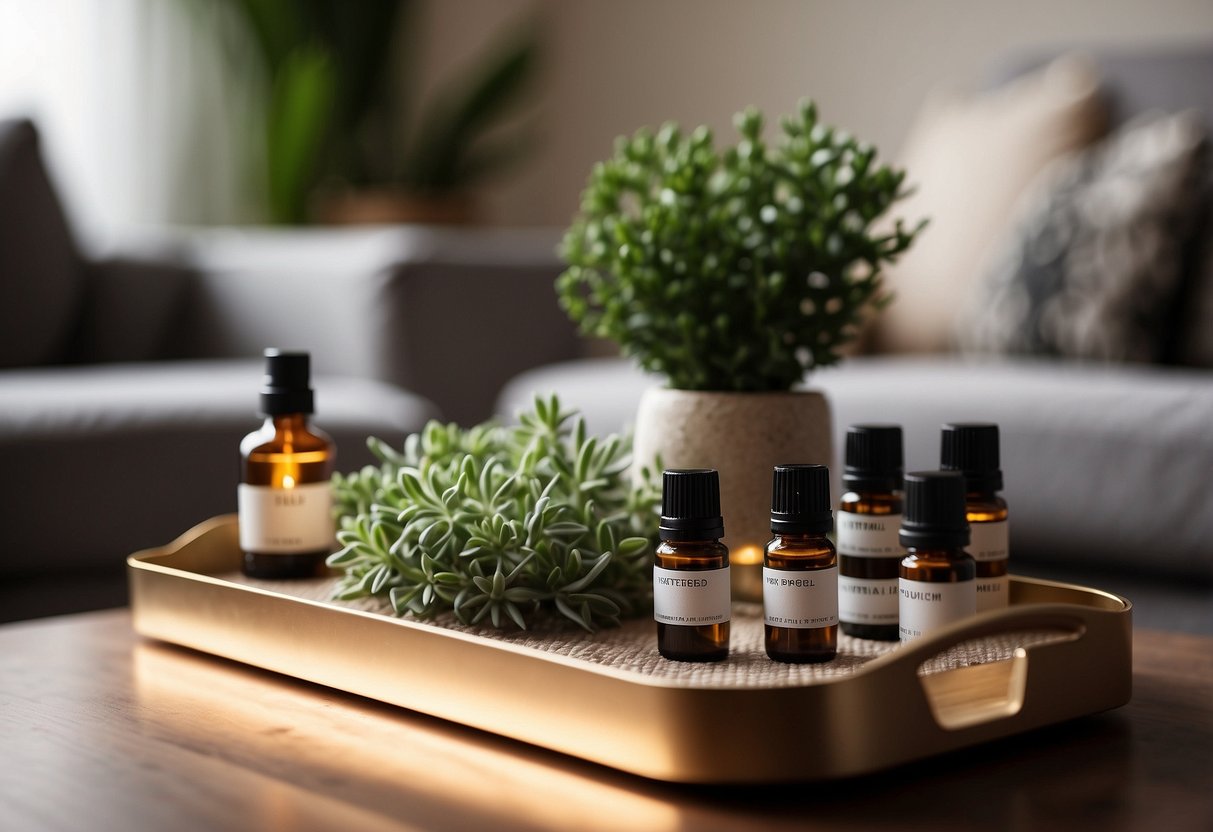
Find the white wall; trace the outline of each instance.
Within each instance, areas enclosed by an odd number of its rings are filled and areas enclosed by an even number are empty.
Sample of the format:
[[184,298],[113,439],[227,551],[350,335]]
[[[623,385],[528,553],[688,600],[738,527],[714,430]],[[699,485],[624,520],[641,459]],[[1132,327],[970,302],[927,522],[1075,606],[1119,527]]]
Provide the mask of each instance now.
[[542,90],[542,144],[532,159],[487,193],[491,215],[496,222],[565,224],[577,206],[578,194],[592,163],[610,153],[614,136],[670,119],[689,125],[707,123],[717,130],[718,140],[732,136],[731,114],[750,103],[772,114],[790,110],[802,95],[817,99],[823,118],[877,145],[888,156],[893,155],[922,99],[935,84],[975,85],[998,59],[1020,51],[1077,44],[1106,47],[1213,41],[1213,1],[1194,0],[752,0],[432,0],[428,13],[436,33],[426,49],[428,68],[451,67],[462,46],[481,42],[488,30],[537,9],[548,34],[547,76]]
[[[935,83],[972,84],[999,58],[1019,51],[1073,44],[1131,46],[1213,40],[1212,0],[589,0],[426,0],[421,19],[426,37],[416,45],[416,81],[432,94],[436,80],[456,74],[499,34],[530,16],[538,17],[546,38],[545,70],[531,116],[541,139],[527,162],[486,189],[487,218],[498,224],[566,224],[577,206],[578,195],[592,163],[610,153],[614,136],[672,119],[687,125],[710,124],[722,140],[732,137],[731,114],[750,103],[772,114],[787,111],[806,94],[818,100],[823,117],[893,154],[925,94]],[[225,6],[218,0],[0,0],[0,118],[19,111],[38,116],[47,138],[48,153],[79,226],[167,222],[198,223],[242,222],[256,216],[247,149],[257,120],[232,77],[241,73],[214,44],[213,30]]]

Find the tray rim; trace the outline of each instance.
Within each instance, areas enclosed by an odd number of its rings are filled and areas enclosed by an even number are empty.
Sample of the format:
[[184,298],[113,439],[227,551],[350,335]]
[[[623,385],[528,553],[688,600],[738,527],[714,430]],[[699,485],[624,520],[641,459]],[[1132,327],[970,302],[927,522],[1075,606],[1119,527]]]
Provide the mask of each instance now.
[[[348,614],[445,638],[449,638],[487,648],[498,649],[530,658],[616,678],[629,683],[665,688],[720,691],[739,690],[780,690],[843,683],[856,676],[878,670],[885,664],[902,661],[910,652],[934,655],[940,652],[931,646],[947,638],[938,634],[898,648],[867,661],[850,673],[813,680],[801,685],[758,685],[750,687],[687,684],[673,677],[662,678],[616,668],[534,647],[456,630],[428,621],[357,609],[353,607],[293,595],[249,584],[236,583],[216,576],[165,565],[155,561],[170,557],[213,529],[235,523],[236,514],[215,516],[193,527],[166,545],[138,551],[127,557],[128,568],[174,575],[190,581],[209,584],[227,589],[281,599],[311,607]],[[1131,614],[1132,604],[1128,599],[1106,591],[1057,581],[1012,575],[1009,580],[1022,585],[1048,587],[1092,595],[1120,605],[1120,609],[1105,611],[1113,615]],[[1002,618],[1002,610],[972,616],[967,621],[938,631],[943,634],[972,629],[973,622]],[[1057,603],[1037,606],[1061,607],[1076,606],[1090,610],[1098,607]]]
[[[1057,602],[1020,604],[979,615],[865,662],[851,673],[790,685],[723,686],[648,675],[501,640],[243,584],[162,563],[186,550],[234,539],[236,515],[225,515],[202,522],[168,544],[128,556],[134,626],[140,634],[485,730],[656,779],[684,782],[782,782],[826,779],[862,774],[1125,704],[1131,696],[1131,602],[1109,592],[1063,583],[1011,576],[1023,591],[1087,596],[1091,605]],[[958,727],[945,727],[917,670],[922,663],[952,644],[995,633],[1057,627],[1071,635],[1018,649],[1012,659],[942,671],[929,677],[962,692],[978,679],[982,668],[1018,668],[1027,679],[1027,696],[1005,715]],[[417,652],[404,656],[427,667],[427,676],[408,676],[404,689],[382,669],[360,665],[341,654],[327,628],[362,634],[368,625],[383,643]],[[525,702],[505,702],[501,713],[486,713],[489,703],[502,704],[477,691],[461,671],[491,690],[508,673],[519,690],[539,697],[554,689],[567,697],[602,696],[615,709],[597,719],[562,700],[539,712]],[[233,636],[231,619],[222,626],[197,607],[222,611],[234,605],[282,634],[280,641],[262,632]],[[792,715],[796,723],[768,738],[751,736],[765,727],[758,714]],[[288,619],[326,645],[314,657],[304,655]],[[859,708],[873,724],[847,728],[828,715]],[[1042,686],[1069,673],[1082,683],[1061,685],[1062,696],[1041,695]],[[894,721],[886,705],[895,690],[906,716]],[[729,713],[729,721],[704,736],[703,723]],[[1074,667],[1083,665],[1100,679],[1084,679]],[[886,748],[889,731],[906,735]],[[812,759],[805,760],[804,747],[817,742]],[[719,755],[716,743],[723,743],[733,754]]]

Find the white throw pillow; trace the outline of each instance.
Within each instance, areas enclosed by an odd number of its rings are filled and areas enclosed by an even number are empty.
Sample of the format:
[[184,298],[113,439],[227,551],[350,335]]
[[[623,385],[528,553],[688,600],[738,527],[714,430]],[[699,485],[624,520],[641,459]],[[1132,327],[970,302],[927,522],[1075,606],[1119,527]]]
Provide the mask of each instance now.
[[912,129],[898,161],[907,171],[907,184],[916,191],[897,206],[897,216],[929,218],[929,226],[900,261],[886,269],[885,284],[897,297],[875,321],[872,342],[877,351],[910,352],[937,352],[949,350],[960,303],[978,277],[990,243],[1005,236],[1017,201],[1033,180],[1052,160],[1088,144],[1102,134],[1106,121],[1096,72],[1089,60],[1068,55],[992,91],[968,97],[936,94],[928,101]]

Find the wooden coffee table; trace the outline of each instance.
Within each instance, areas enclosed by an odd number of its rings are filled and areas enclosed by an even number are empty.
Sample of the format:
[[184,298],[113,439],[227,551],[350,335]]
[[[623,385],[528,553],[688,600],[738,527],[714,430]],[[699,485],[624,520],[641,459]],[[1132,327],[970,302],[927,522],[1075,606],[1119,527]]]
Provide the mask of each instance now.
[[1134,700],[1123,709],[870,777],[840,783],[747,789],[673,786],[643,779],[417,714],[135,636],[127,611],[111,611],[0,626],[0,828],[13,830],[378,829],[548,829],[552,830],[833,829],[1202,830],[1213,829],[1213,638],[1149,631],[1134,635]]

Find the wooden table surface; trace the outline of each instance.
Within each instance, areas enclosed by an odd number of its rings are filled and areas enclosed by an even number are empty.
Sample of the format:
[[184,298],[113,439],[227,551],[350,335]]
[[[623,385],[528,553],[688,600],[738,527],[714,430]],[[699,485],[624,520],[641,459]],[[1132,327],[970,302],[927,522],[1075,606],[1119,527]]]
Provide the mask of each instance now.
[[0,626],[0,830],[45,830],[339,829],[344,830],[416,829],[675,830],[698,829],[1148,830],[1213,830],[1213,638],[1147,631],[1134,635],[1134,699],[1123,709],[866,778],[838,783],[755,789],[683,787],[654,782],[406,711],[137,637],[124,610]]

